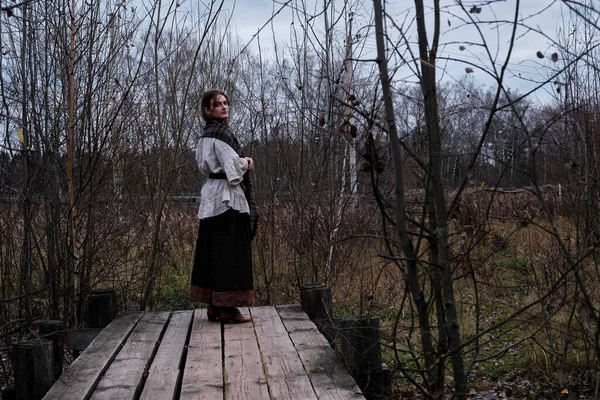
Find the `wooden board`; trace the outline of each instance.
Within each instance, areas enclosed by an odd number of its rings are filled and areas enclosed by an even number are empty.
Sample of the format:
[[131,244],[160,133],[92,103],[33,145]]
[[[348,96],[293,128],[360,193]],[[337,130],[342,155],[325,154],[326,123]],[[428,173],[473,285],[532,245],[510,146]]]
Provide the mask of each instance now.
[[100,379],[101,374],[105,371],[118,352],[133,328],[141,317],[143,313],[131,313],[115,318],[94,340],[90,345],[61,376],[45,396],[45,400],[80,400],[89,397]]
[[293,305],[289,306],[280,306],[276,308],[302,362],[317,395],[318,399],[335,399],[339,400],[356,399],[364,399],[360,389],[347,371],[335,352],[314,324],[302,310],[301,305]]
[[162,333],[169,318],[171,312],[146,312],[130,335],[122,349],[111,364],[99,383],[91,398],[93,400],[125,400],[135,398],[139,393],[143,380],[144,373],[149,366],[154,354]]
[[[256,337],[254,331],[253,323],[249,322],[240,324],[224,324],[224,341],[225,345],[224,352],[225,378],[225,400],[250,399],[256,400],[263,399],[270,399],[267,383],[262,364]],[[246,317],[250,314],[247,308],[239,309]]]
[[91,328],[87,329],[68,330],[68,347],[70,350],[81,351],[85,350],[91,343],[100,333],[104,329],[100,328]]
[[178,386],[181,381],[183,370],[184,352],[193,315],[193,311],[177,311],[172,314],[169,324],[151,367],[140,399],[143,400],[163,400],[174,399],[178,390]]
[[317,398],[303,365],[293,344],[275,308],[271,307],[257,307],[251,309],[255,333],[259,346],[271,397],[280,400],[316,400]]
[[193,323],[188,349],[181,390],[180,399],[204,399],[215,400],[223,398],[223,367],[221,345],[221,323],[207,321],[206,310],[199,309],[194,312]]

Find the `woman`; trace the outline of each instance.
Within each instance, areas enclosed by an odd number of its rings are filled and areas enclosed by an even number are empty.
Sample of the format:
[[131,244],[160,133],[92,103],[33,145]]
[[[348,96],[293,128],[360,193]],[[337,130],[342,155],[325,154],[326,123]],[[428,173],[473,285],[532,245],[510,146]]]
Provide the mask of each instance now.
[[191,299],[208,304],[208,320],[241,323],[250,321],[249,317],[244,317],[236,307],[253,305],[254,299],[251,244],[256,229],[257,217],[254,204],[251,181],[249,173],[255,167],[252,159],[244,156],[238,141],[229,126],[229,100],[222,91],[210,91],[204,94],[201,103],[201,112],[206,125],[197,147],[196,156],[199,169],[209,176],[202,188],[198,216],[201,220],[197,241],[191,284]]

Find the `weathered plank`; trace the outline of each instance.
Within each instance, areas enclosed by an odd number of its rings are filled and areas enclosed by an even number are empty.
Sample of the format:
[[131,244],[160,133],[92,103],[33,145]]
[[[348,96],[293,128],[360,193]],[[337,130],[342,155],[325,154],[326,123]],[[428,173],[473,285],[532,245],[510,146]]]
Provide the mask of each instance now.
[[122,349],[111,364],[99,383],[91,398],[93,400],[134,399],[140,392],[144,372],[149,365],[161,335],[170,316],[170,312],[146,312],[127,340]]
[[[256,337],[254,331],[253,323],[249,323],[239,324],[225,324],[223,333],[225,346],[224,351],[225,379],[226,383],[225,390],[225,399],[270,399],[267,384],[261,360]],[[240,310],[245,316],[249,315],[248,309],[245,308]]]
[[68,346],[70,350],[81,351],[85,350],[98,335],[102,332],[103,328],[91,328],[87,329],[77,329],[68,331]]
[[272,398],[280,400],[288,399],[292,400],[317,399],[305,369],[291,340],[277,312],[274,307],[257,307],[251,309],[254,328],[261,354],[270,392]]
[[221,324],[208,321],[206,314],[206,310],[196,310],[194,316],[191,334],[183,377],[180,399],[207,399],[214,400],[223,398],[223,367],[221,345]]
[[141,317],[143,313],[132,313],[118,317],[103,330],[94,340],[82,355],[77,358],[69,368],[65,370],[59,379],[43,398],[47,400],[67,400],[71,399],[76,400],[84,399],[89,397],[100,379],[101,374],[105,371],[118,352],[133,328]]
[[334,399],[338,400],[357,399],[365,399],[356,383],[349,374],[335,352],[314,324],[302,310],[301,305],[292,305],[290,306],[280,306],[276,307],[303,364],[308,373],[309,378],[319,399]]
[[172,314],[169,325],[151,366],[140,400],[166,400],[175,398],[178,384],[181,380],[183,371],[182,364],[184,352],[189,330],[193,315],[193,311],[177,311]]

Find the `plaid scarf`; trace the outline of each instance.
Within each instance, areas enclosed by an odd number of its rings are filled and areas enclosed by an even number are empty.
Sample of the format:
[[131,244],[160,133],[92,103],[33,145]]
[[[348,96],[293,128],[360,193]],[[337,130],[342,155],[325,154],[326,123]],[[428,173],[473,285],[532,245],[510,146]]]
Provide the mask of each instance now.
[[[208,119],[202,135],[202,137],[208,137],[217,139],[224,142],[234,149],[239,156],[243,158],[244,154],[240,144],[238,140],[231,129],[218,120],[214,119]],[[242,182],[240,183],[250,209],[250,221],[251,237],[254,238],[258,228],[258,223],[259,217],[255,200],[251,176],[248,169],[243,176]]]

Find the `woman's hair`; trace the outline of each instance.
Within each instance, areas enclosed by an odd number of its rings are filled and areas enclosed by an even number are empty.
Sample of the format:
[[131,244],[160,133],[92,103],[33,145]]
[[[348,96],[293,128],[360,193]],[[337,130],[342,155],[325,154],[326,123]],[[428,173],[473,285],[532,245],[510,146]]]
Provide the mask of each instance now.
[[[206,109],[212,109],[212,103],[215,98],[220,95],[224,96],[229,103],[229,97],[223,92],[219,90],[212,90],[204,93],[201,102],[201,114],[203,119],[206,120],[210,117],[206,113]],[[227,126],[229,122],[228,119],[225,122]]]

